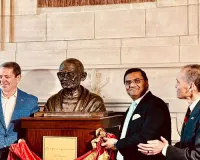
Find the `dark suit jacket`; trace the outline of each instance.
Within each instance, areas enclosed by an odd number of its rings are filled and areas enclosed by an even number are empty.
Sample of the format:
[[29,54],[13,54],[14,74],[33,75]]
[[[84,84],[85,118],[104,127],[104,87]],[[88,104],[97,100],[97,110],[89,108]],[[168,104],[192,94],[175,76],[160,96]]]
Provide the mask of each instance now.
[[167,149],[166,156],[167,160],[200,160],[200,101],[199,101],[193,110],[187,123],[182,133],[180,142],[178,143],[174,146],[169,146]]
[[38,100],[35,96],[28,94],[24,92],[19,89],[18,90],[15,108],[14,109],[10,123],[7,129],[6,127],[4,117],[2,109],[1,94],[1,88],[0,90],[0,148],[3,148],[9,146],[18,140],[18,135],[20,131],[20,118],[24,117],[28,117],[33,113],[39,110],[38,103],[37,105]]
[[[170,143],[171,141],[171,123],[170,114],[167,106],[164,101],[159,98],[155,96],[150,92],[148,92],[143,98],[137,106],[133,114],[138,114],[142,117],[134,120],[133,121],[131,117],[128,127],[127,132],[125,138],[118,140],[116,146],[120,153],[124,156],[124,160],[163,160],[166,158],[160,154],[158,155],[152,156],[148,156],[141,154],[143,153],[138,152],[138,147],[136,146],[140,143],[147,143],[148,140],[160,139],[160,135],[166,138]],[[123,127],[122,125],[121,129],[121,131]],[[129,110],[127,110],[126,115],[128,111]]]

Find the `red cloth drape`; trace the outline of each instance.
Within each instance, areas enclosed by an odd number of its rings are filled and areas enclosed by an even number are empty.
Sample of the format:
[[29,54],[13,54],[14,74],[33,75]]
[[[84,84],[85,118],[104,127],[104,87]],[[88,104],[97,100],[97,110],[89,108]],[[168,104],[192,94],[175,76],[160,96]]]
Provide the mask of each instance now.
[[103,141],[103,137],[111,138],[115,138],[116,140],[116,136],[115,135],[110,133],[106,133],[104,129],[100,128],[96,130],[96,137],[95,139],[91,141],[93,148],[94,149],[90,151],[78,158],[75,160],[114,160],[114,151],[110,149],[105,149],[105,147],[103,147],[102,148],[101,143],[105,142]]
[[8,159],[6,160],[41,160],[41,158],[40,158],[33,152],[29,149],[25,141],[26,140],[20,139],[17,144],[12,144],[9,149],[10,150],[9,152]]

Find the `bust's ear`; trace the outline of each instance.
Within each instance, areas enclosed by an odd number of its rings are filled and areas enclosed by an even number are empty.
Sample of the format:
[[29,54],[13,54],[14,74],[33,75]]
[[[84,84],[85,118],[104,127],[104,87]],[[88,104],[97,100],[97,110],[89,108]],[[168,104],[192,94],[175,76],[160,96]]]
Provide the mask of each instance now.
[[86,71],[85,73],[84,71],[81,76],[81,81],[84,81],[86,79],[87,75]]

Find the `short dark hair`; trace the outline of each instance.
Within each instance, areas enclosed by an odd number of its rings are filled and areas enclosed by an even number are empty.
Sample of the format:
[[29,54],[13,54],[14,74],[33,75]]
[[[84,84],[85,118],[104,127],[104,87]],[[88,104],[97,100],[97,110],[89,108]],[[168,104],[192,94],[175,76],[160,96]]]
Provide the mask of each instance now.
[[15,62],[4,62],[4,63],[0,65],[0,68],[4,67],[5,68],[9,68],[13,69],[13,72],[16,78],[18,75],[21,75],[21,69],[19,65],[20,64],[18,64]]
[[140,72],[142,76],[144,79],[144,80],[148,80],[146,73],[141,69],[139,68],[131,68],[127,70],[124,75],[124,84],[125,82],[125,77],[129,74],[135,72]]

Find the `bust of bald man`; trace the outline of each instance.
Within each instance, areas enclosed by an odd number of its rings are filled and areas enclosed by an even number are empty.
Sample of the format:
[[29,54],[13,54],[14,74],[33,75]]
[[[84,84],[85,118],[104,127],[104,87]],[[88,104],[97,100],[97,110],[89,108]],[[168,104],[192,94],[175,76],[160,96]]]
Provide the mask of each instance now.
[[106,109],[104,105],[104,103],[101,97],[91,92],[87,89],[83,87],[83,86],[79,84],[86,79],[87,74],[84,70],[83,64],[78,60],[73,58],[69,58],[62,62],[60,66],[59,71],[57,75],[60,81],[61,85],[63,89],[61,90],[56,94],[52,96],[48,99],[46,105],[45,103],[44,111],[53,112],[99,112],[106,111]]

